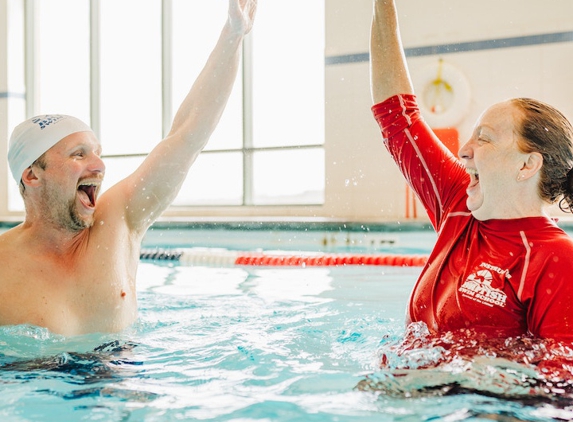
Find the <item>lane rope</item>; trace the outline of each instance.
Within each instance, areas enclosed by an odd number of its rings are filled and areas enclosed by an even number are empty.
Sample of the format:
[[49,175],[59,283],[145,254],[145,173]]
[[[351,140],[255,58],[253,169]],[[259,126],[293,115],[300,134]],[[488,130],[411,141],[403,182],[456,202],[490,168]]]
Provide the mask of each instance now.
[[429,256],[422,255],[376,254],[355,254],[310,252],[304,253],[290,253],[283,251],[252,252],[236,251],[214,248],[185,248],[181,249],[143,249],[140,254],[140,260],[176,261],[183,265],[245,266],[295,266],[299,267],[314,266],[394,266],[411,267],[424,266]]

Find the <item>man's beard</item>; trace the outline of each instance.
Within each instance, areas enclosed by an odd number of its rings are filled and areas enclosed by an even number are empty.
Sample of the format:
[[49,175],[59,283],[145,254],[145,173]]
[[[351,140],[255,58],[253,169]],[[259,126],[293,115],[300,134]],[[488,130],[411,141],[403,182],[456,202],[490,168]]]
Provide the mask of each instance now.
[[57,197],[46,190],[44,191],[45,209],[49,209],[49,214],[53,223],[64,230],[72,232],[79,232],[87,228],[90,228],[93,224],[93,218],[86,219],[82,219],[77,209],[75,196],[66,203],[54,203],[52,198]]
[[69,217],[70,218],[66,219],[67,223],[67,230],[78,232],[84,229],[89,228],[93,225],[93,219],[90,218],[89,221],[85,221],[80,217],[75,204],[75,201],[70,201],[68,208],[69,213]]

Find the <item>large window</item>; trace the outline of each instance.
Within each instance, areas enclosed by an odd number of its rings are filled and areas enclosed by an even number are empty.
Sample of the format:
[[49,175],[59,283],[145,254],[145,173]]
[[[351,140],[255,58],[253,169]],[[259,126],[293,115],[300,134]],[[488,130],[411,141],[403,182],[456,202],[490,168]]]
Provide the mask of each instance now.
[[[90,123],[101,139],[107,169],[105,189],[134,170],[168,130],[172,117],[200,71],[216,41],[226,18],[227,0],[27,0],[28,26],[26,33],[34,41],[28,44],[27,58],[32,70],[28,75],[27,88],[28,114],[59,113],[72,114]],[[194,164],[174,206],[220,205],[322,204],[324,196],[324,0],[290,0],[286,1],[259,1],[255,28],[245,43],[241,73],[222,119],[205,150]],[[11,197],[11,208],[21,207],[21,203]]]

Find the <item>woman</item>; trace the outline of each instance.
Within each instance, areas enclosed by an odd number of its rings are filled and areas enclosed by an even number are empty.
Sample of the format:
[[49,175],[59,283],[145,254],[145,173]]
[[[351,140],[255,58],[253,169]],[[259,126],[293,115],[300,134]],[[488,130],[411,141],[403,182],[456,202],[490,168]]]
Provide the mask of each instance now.
[[546,214],[547,207],[558,200],[563,210],[572,211],[573,200],[573,129],[565,117],[551,106],[531,99],[513,99],[491,106],[479,119],[471,137],[459,151],[460,161],[443,146],[420,116],[401,45],[394,0],[374,0],[374,14],[371,31],[371,86],[374,105],[372,111],[381,128],[387,148],[423,204],[438,235],[436,245],[412,292],[408,310],[408,322],[424,322],[432,333],[437,334],[469,328],[486,336],[507,337],[527,335],[564,341],[573,341],[573,241]]

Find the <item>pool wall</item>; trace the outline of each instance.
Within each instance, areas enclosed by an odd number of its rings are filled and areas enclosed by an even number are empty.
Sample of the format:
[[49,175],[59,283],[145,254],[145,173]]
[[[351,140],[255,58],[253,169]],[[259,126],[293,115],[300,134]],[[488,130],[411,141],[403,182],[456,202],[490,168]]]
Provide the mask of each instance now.
[[429,225],[422,223],[367,224],[342,222],[254,222],[242,221],[232,222],[158,222],[147,231],[142,247],[178,248],[183,247],[208,247],[247,251],[262,250],[308,251],[372,253],[379,252],[406,253],[428,253],[434,244],[436,235]]

